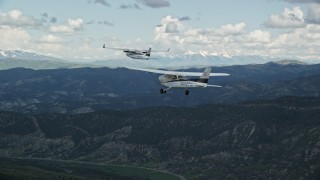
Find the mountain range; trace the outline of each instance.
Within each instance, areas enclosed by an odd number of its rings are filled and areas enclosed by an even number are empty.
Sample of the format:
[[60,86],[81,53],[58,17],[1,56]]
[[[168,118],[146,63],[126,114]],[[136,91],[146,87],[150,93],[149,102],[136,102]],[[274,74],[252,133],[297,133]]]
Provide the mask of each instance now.
[[62,60],[48,56],[42,55],[36,54],[38,53],[29,52],[18,50],[0,50],[0,59],[15,59],[32,60],[36,61],[38,60],[55,61],[62,61]]
[[[227,77],[213,77],[209,79],[209,84],[213,84],[222,85],[222,88],[190,89],[190,96],[185,96],[182,89],[173,89],[163,96],[158,92],[161,87],[158,78],[159,75],[150,73],[132,70],[124,68],[81,68],[67,69],[35,70],[20,68],[5,70],[0,71],[0,109],[6,111],[12,111],[28,113],[45,113],[49,112],[60,113],[82,113],[105,109],[111,109],[118,110],[165,106],[178,107],[190,107],[203,104],[218,103],[236,103],[260,99],[271,99],[284,96],[302,96],[319,97],[320,87],[320,64],[311,65],[297,64],[287,64],[270,62],[265,64],[257,65],[241,65],[233,66],[213,67],[213,72],[222,72],[229,73],[233,76]],[[188,69],[188,71],[203,71],[203,69]]]
[[[257,64],[222,66],[213,66],[213,72],[230,73],[230,77],[211,77],[208,83],[224,86],[219,88],[190,89],[190,94],[185,96],[182,89],[170,89],[167,94],[161,95],[158,90],[162,87],[157,79],[159,75],[125,68],[138,64],[144,67],[163,67],[163,63],[172,69],[187,68],[179,71],[191,71],[202,72],[204,67],[210,65],[214,56],[188,54],[189,59],[181,58],[152,61],[113,60],[84,63],[74,63],[35,54],[31,54],[15,51],[0,51],[0,115],[0,157],[7,161],[0,164],[0,180],[4,175],[13,174],[11,169],[19,166],[14,165],[17,159],[28,165],[23,167],[27,174],[38,174],[48,168],[47,175],[62,168],[65,177],[73,177],[74,173],[71,167],[62,165],[63,161],[116,164],[142,167],[146,170],[150,168],[182,175],[188,179],[319,179],[320,175],[320,110],[320,64],[308,64],[292,60],[272,61],[272,59],[263,59],[264,64]],[[36,160],[49,159],[57,160],[58,168],[48,161],[41,171],[32,165],[42,166]],[[215,60],[215,64],[236,61],[238,57],[222,56]],[[6,162],[14,164],[9,170]],[[110,177],[122,178],[111,173]],[[182,66],[186,61],[191,62],[186,66]],[[15,177],[24,177],[24,174],[19,174]],[[95,169],[86,165],[86,169]]]
[[230,105],[204,105],[191,108],[180,108],[164,107],[122,111],[114,111],[106,110],[90,113],[73,115],[53,114],[24,114],[5,112],[0,112],[0,157],[7,157],[63,159],[109,163],[123,164],[168,170],[175,173],[184,175],[189,179],[294,179],[318,179],[320,170],[320,98],[313,98],[286,97],[273,100],[262,100]]
[[[107,57],[103,60],[86,60],[76,61],[74,60],[70,61],[30,52],[28,52],[17,50],[10,50],[4,51],[0,50],[0,70],[22,67],[23,68],[36,69],[34,70],[43,69],[52,69],[69,68],[92,67],[92,68],[101,67],[117,68],[122,67],[133,67],[154,68],[177,69],[199,68],[215,66],[228,66],[236,64],[238,65],[255,64],[263,64],[269,62],[276,62],[282,59],[269,57],[259,56],[231,56],[223,54],[219,55],[215,55],[200,53],[191,52],[180,55],[154,56],[157,59],[145,60],[136,60],[128,58],[114,60]],[[302,62],[298,61],[289,60],[288,63],[293,64]]]

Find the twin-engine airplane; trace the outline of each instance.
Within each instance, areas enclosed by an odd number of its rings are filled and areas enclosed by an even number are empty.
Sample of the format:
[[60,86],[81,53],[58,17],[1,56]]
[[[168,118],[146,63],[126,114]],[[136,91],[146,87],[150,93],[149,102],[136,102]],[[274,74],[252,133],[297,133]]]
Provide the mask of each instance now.
[[[162,85],[168,87],[165,89],[160,89],[160,94],[165,94],[169,89],[174,88],[185,88],[185,95],[189,95],[189,88],[197,88],[216,87],[221,87],[223,86],[215,85],[209,85],[208,82],[210,76],[230,76],[230,74],[224,73],[211,73],[211,68],[205,68],[205,70],[203,73],[199,72],[185,72],[169,71],[152,69],[148,69],[130,68],[130,69],[143,71],[161,74],[164,74],[160,76],[159,75],[159,80]],[[198,78],[187,78],[187,76],[201,76]]]
[[[152,58],[150,57],[151,53],[151,48],[150,48],[147,50],[140,50],[132,49],[118,48],[106,47],[104,43],[103,48],[117,50],[120,50],[127,54],[125,55],[133,59],[140,59],[144,60],[155,59],[157,58]],[[169,52],[170,48],[166,51],[152,51],[155,52]]]

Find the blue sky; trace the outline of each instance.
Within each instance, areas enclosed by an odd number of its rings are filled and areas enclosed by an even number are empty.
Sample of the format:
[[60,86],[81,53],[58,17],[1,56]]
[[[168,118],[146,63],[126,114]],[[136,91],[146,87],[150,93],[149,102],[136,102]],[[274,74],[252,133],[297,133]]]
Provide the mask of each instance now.
[[233,56],[244,55],[257,55],[275,57],[284,57],[316,61],[320,59],[319,53],[320,39],[320,0],[245,0],[239,1],[229,0],[221,1],[203,0],[199,1],[169,0],[66,0],[59,0],[51,1],[45,0],[0,0],[0,49],[4,50],[11,49],[25,50],[69,60],[93,60],[126,58],[122,52],[101,49],[102,44],[105,43],[109,46],[128,48],[151,48],[161,50],[171,48],[170,54],[161,54],[165,56],[174,56],[189,53],[212,55],[219,55],[227,52]]

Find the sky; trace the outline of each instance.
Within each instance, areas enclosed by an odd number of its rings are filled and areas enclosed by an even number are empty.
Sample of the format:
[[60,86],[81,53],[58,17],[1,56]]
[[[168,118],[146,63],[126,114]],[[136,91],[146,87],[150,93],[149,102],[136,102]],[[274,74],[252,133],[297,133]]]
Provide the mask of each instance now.
[[239,1],[229,0],[220,1],[206,0],[110,0],[57,0],[53,1],[45,0],[0,0],[0,50],[19,50],[28,51],[72,61],[85,60],[121,59],[127,57],[120,51],[101,49],[104,42],[108,47],[122,48],[145,49],[151,47],[155,50],[164,50],[171,48],[170,52],[162,56],[176,56],[184,54],[199,54],[212,55],[229,54],[233,56],[252,56],[281,57],[320,62],[320,0],[243,0]]

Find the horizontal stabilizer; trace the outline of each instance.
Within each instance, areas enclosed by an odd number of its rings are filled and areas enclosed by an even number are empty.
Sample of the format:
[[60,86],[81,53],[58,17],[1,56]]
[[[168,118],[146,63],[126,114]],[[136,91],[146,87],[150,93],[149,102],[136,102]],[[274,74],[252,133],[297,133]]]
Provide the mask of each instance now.
[[207,85],[207,87],[218,87],[219,88],[223,86],[215,85]]
[[[108,47],[104,44],[103,43],[103,48],[107,49],[120,50],[125,51],[123,50],[128,50],[130,49],[124,48],[118,48]],[[136,50],[131,50],[134,51]]]

